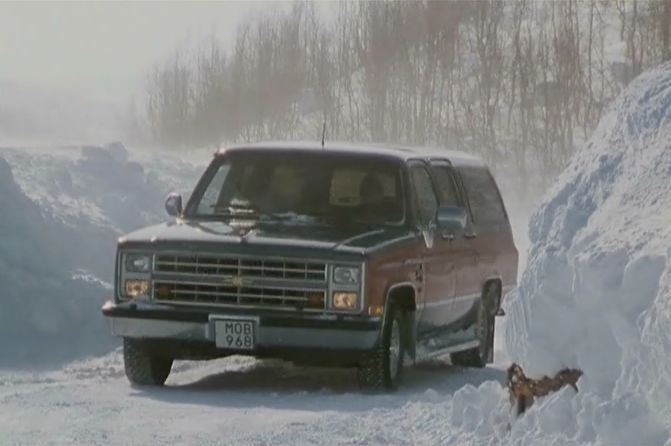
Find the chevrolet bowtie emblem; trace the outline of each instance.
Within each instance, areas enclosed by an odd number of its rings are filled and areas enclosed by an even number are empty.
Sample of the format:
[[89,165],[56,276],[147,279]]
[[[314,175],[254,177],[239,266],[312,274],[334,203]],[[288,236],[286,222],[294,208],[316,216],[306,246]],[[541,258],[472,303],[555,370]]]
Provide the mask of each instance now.
[[225,276],[222,281],[224,285],[236,287],[241,287],[247,284],[248,281],[244,280],[243,277],[237,276]]

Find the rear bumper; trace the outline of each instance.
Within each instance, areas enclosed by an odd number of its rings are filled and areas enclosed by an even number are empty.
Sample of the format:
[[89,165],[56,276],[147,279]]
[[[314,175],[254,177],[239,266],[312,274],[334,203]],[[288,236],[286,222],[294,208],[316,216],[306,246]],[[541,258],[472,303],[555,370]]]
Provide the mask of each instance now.
[[372,349],[377,343],[380,331],[381,319],[328,315],[303,316],[268,314],[251,314],[233,310],[221,309],[206,311],[183,310],[156,306],[135,306],[131,304],[116,304],[108,301],[101,310],[109,320],[113,335],[129,338],[186,341],[215,344],[214,329],[210,316],[247,316],[258,320],[257,345],[259,350],[294,348],[305,349],[322,349],[352,351]]

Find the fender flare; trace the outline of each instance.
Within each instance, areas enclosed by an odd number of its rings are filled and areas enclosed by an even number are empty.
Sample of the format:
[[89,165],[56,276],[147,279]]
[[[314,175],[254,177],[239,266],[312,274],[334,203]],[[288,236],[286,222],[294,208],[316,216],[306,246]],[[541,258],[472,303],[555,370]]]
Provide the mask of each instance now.
[[412,311],[406,311],[403,321],[406,343],[406,351],[412,359],[415,359],[416,353],[417,325],[416,315],[417,313],[417,289],[414,283],[407,281],[396,283],[388,287],[384,299],[384,311],[382,319],[381,328],[378,339],[378,344],[382,339],[382,334],[387,321],[391,305],[389,305],[391,295],[396,289],[404,287],[411,288],[413,293],[414,307]]

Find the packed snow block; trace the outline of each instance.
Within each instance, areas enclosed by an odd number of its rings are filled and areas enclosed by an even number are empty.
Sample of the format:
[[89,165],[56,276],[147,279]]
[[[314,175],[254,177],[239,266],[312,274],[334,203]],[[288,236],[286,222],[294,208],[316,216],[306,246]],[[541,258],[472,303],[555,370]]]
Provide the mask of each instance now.
[[[164,199],[172,187],[159,179],[156,174],[146,172],[144,167],[138,162],[129,160],[128,152],[121,143],[113,143],[101,147],[91,146],[82,148],[82,156],[76,162],[73,173],[79,186],[76,192],[76,199],[85,201],[99,209],[106,222],[120,234],[148,225],[165,218],[163,207]],[[154,159],[147,164],[154,165]]]
[[163,203],[168,192],[175,190],[186,192],[194,185],[202,167],[163,153],[134,154],[134,160],[122,143],[111,143],[100,146],[72,147],[63,149],[37,150],[1,149],[0,153],[11,165],[16,183],[33,203],[35,208],[47,218],[58,222],[58,237],[52,238],[52,242],[63,246],[60,252],[66,262],[91,273],[109,283],[114,266],[114,247],[119,236],[137,229],[166,219]]
[[115,160],[121,163],[126,163],[129,159],[129,155],[128,151],[124,145],[120,141],[116,141],[104,145],[103,147],[105,151],[111,155]]
[[0,366],[68,360],[84,354],[103,353],[113,344],[104,334],[104,321],[97,314],[104,290],[100,286],[72,278],[72,268],[63,252],[63,247],[57,242],[64,232],[61,224],[44,217],[35,203],[26,196],[14,180],[9,164],[0,157],[0,208],[5,209],[0,214],[0,280],[2,284],[0,320]]
[[501,390],[499,384],[495,381],[486,381],[477,388],[471,384],[467,384],[455,392],[448,411],[447,416],[450,423],[461,430],[475,434],[483,437],[495,434],[497,428],[505,419],[501,417],[504,401],[501,397]]
[[595,441],[607,444],[666,444],[671,423],[671,267],[669,248],[671,244],[671,65],[667,63],[643,74],[633,81],[606,113],[584,150],[578,152],[530,220],[529,232],[532,245],[527,266],[518,289],[506,302],[505,309],[509,318],[506,328],[506,342],[510,356],[531,376],[553,375],[563,368],[583,370],[573,410],[579,424],[576,435],[582,441]]
[[38,362],[51,365],[78,357],[106,352],[119,342],[112,337],[100,311],[101,305],[112,293],[116,244],[119,235],[167,218],[163,206],[165,195],[172,190],[186,191],[194,184],[203,167],[162,153],[131,154],[120,142],[98,146],[41,149],[0,149],[0,208],[4,210],[0,215],[0,280],[4,287],[0,295],[0,366],[33,364]]
[[39,270],[49,264],[49,249],[44,250],[40,255],[35,255],[35,248],[40,244],[47,241],[45,234],[46,226],[39,209],[23,192],[14,180],[11,168],[4,158],[0,158],[0,211],[0,252],[4,252],[6,256],[11,253],[13,264],[23,267],[29,267],[35,270]]
[[14,181],[10,165],[5,159],[0,157],[0,187],[8,187],[8,185],[14,182]]
[[140,191],[145,192],[142,189],[150,188],[155,185],[149,183],[145,177],[143,167],[136,162],[127,161],[127,153],[119,153],[119,149],[115,150],[103,147],[84,147],[82,150],[82,158],[78,160],[77,166],[80,174],[86,177],[89,181],[87,185],[92,186],[97,189],[105,188],[108,192],[115,192],[119,194],[123,192],[134,191]]

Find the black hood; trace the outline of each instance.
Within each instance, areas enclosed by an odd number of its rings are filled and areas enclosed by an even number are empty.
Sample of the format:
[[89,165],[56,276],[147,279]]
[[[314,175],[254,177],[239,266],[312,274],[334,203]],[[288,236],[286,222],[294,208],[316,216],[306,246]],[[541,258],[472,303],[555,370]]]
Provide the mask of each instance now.
[[148,227],[132,233],[120,239],[120,244],[151,245],[157,248],[176,249],[196,245],[216,246],[217,250],[224,245],[236,251],[240,249],[284,248],[288,249],[325,251],[357,254],[361,254],[382,244],[401,238],[405,238],[410,235],[407,229],[392,227],[372,229],[364,225],[354,225],[337,226],[280,222],[266,223],[255,221],[197,221],[179,220]]

